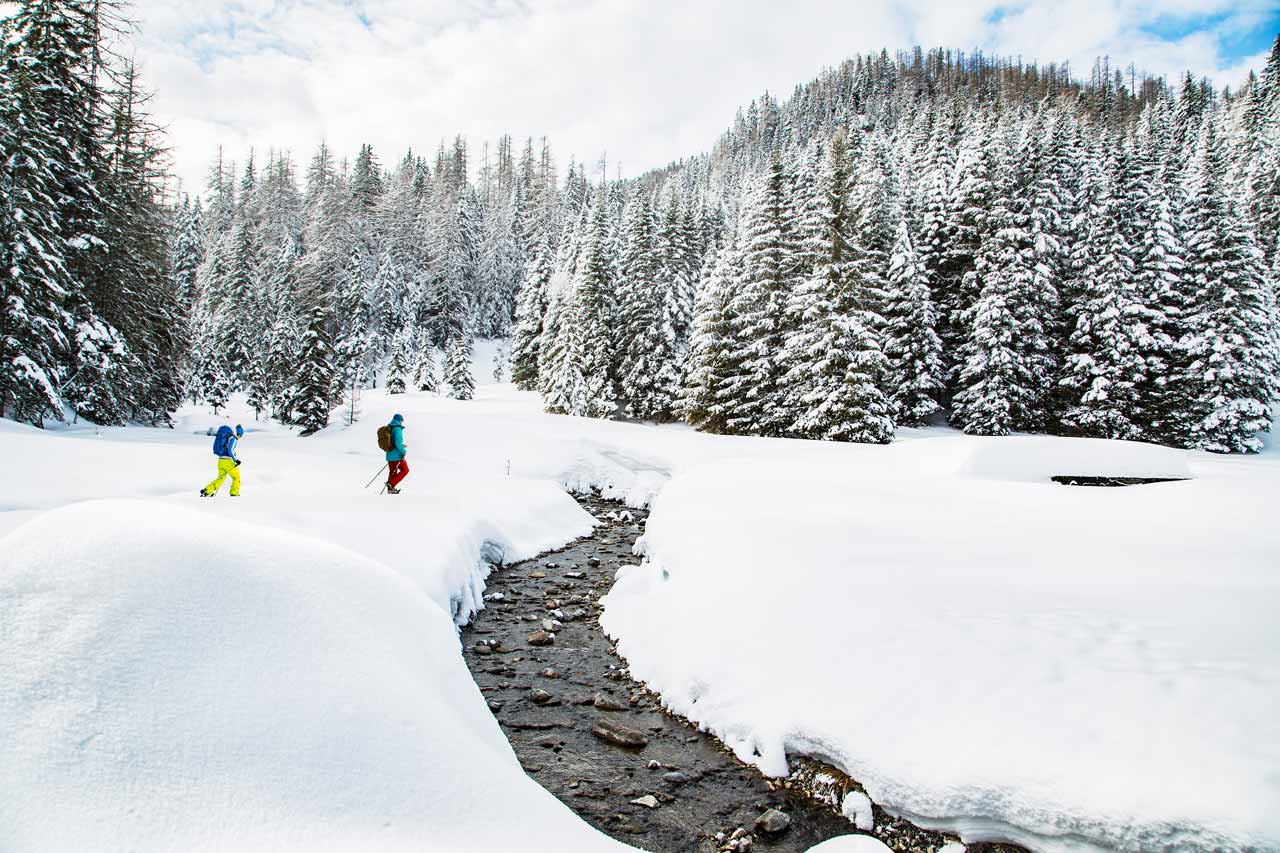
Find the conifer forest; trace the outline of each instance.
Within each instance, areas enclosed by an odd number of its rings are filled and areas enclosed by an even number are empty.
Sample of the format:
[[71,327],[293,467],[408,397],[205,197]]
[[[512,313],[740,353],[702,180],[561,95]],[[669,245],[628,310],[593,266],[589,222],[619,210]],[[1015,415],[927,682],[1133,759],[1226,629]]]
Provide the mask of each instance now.
[[1175,81],[1120,73],[1101,58],[1088,74],[982,54],[919,48],[858,55],[778,98],[760,94],[705,151],[634,178],[610,176],[610,164],[560,158],[533,127],[478,147],[448,128],[396,151],[279,150],[227,151],[209,166],[207,186],[174,192],[164,131],[148,117],[148,85],[130,63],[125,10],[98,0],[22,0],[4,23],[0,76],[0,252],[0,416],[36,424],[59,420],[163,425],[186,399],[219,406],[242,391],[257,414],[312,432],[357,413],[361,389],[437,391],[465,401],[475,389],[468,367],[477,338],[509,338],[508,377],[521,389],[540,392],[548,412],[596,418],[685,423],[715,433],[888,443],[898,427],[948,423],[970,434],[1044,433],[1138,440],[1227,453],[1257,451],[1280,388],[1280,38],[1263,70],[1232,89],[1188,75]]

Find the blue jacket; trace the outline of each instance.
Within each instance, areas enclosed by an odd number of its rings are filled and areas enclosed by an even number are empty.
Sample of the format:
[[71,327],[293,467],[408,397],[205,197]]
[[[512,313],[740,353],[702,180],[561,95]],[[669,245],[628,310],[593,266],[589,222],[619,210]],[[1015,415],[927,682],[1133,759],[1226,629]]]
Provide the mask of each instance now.
[[403,460],[406,455],[406,447],[404,443],[403,436],[404,429],[402,420],[397,419],[393,419],[389,425],[391,428],[391,433],[394,446],[392,450],[386,451],[386,461],[390,462]]
[[219,458],[230,458],[238,464],[240,460],[235,454],[235,449],[238,443],[238,439],[233,433],[227,440],[224,451]]

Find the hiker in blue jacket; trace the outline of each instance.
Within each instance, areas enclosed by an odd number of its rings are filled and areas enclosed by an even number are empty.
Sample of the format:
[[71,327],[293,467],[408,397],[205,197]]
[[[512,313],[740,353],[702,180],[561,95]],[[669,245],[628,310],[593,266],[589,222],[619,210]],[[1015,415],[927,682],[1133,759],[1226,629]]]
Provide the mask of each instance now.
[[386,459],[388,463],[388,480],[386,486],[387,494],[399,494],[398,484],[409,474],[409,467],[405,461],[406,449],[403,438],[404,428],[404,417],[400,414],[395,414],[391,420],[389,425],[391,432],[393,447],[386,451]]
[[234,430],[225,425],[220,427],[214,441],[213,451],[218,458],[217,469],[217,477],[201,490],[200,495],[204,497],[211,497],[217,493],[225,479],[230,475],[231,481],[230,496],[235,497],[240,496],[240,461],[236,453],[236,447],[240,438],[245,434],[242,425],[237,425]]

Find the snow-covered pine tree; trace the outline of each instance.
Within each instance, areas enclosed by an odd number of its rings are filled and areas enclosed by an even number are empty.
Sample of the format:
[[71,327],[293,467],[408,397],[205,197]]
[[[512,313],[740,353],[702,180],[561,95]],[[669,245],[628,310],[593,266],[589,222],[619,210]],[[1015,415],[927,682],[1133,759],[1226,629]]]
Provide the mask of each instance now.
[[1143,431],[1140,423],[1135,421],[1137,392],[1134,384],[1143,372],[1141,353],[1136,350],[1134,312],[1135,305],[1133,252],[1126,236],[1126,202],[1108,188],[1099,202],[1082,237],[1092,247],[1088,265],[1081,276],[1082,288],[1060,383],[1067,393],[1069,403],[1061,418],[1064,428],[1076,434],[1113,439],[1137,439]]
[[198,347],[197,351],[203,354],[196,366],[196,385],[203,399],[215,414],[226,407],[231,391],[231,383],[227,376],[222,355],[214,340],[207,340],[203,346]]
[[542,356],[539,377],[539,389],[547,412],[558,414],[570,414],[581,411],[585,406],[585,388],[581,367],[581,351],[570,282],[560,280],[561,272],[557,272],[552,281],[541,346]]
[[479,201],[473,189],[467,188],[459,199],[451,213],[443,217],[442,228],[443,233],[439,235],[441,256],[432,297],[433,329],[433,343],[448,350],[451,343],[462,335],[472,313],[471,300],[476,291],[480,238]]
[[364,278],[365,268],[362,250],[353,244],[347,260],[336,281],[331,300],[335,331],[335,368],[340,386],[345,389],[354,385],[363,386],[366,381],[366,357],[370,347],[369,331],[372,315],[368,299],[369,286]]
[[308,436],[328,425],[334,394],[334,382],[333,351],[327,328],[328,321],[325,309],[316,307],[311,313],[307,329],[302,338],[297,377],[294,384],[294,401],[295,423],[302,428],[301,435]]
[[1280,250],[1280,33],[1276,38],[1253,95],[1253,120],[1248,124],[1241,146],[1247,153],[1248,167],[1245,174],[1251,198],[1253,217],[1259,239],[1259,247],[1269,259]]
[[193,203],[185,198],[177,215],[176,230],[172,250],[173,259],[171,263],[173,279],[182,304],[189,308],[197,301],[196,275],[205,256],[203,214],[199,197]]
[[617,409],[615,383],[616,360],[612,324],[613,309],[611,272],[612,260],[607,253],[608,221],[605,195],[602,189],[594,202],[588,230],[574,281],[573,314],[581,355],[580,361],[584,392],[581,409],[571,413],[594,417],[611,417]]
[[[687,352],[695,299],[694,277],[698,268],[693,263],[695,235],[688,208],[673,190],[668,197],[655,242],[658,257],[655,267],[655,282],[663,299],[663,312],[672,337],[673,359],[672,365],[678,377],[684,356]],[[674,399],[675,388],[669,390]]]
[[[1033,291],[1055,295],[1044,304],[1050,311],[1041,324],[1049,349],[1055,353],[1061,352],[1069,330],[1061,316],[1059,296],[1063,281],[1063,269],[1068,261],[1064,240],[1070,229],[1069,216],[1076,202],[1072,192],[1061,180],[1071,172],[1063,167],[1069,130],[1056,109],[1041,105],[1034,114],[1022,143],[1020,155],[1025,172],[1022,178],[1027,198],[1027,223],[1034,279]],[[1044,402],[1046,425],[1051,414],[1052,378],[1050,374]]]
[[385,377],[385,387],[388,394],[404,394],[409,384],[411,365],[405,332],[401,331],[393,335],[390,356]]
[[772,408],[780,392],[781,370],[779,355],[784,344],[783,325],[792,282],[788,275],[792,247],[790,196],[790,181],[782,162],[774,162],[751,194],[743,209],[742,252],[742,271],[738,289],[730,306],[735,325],[734,348],[726,363],[727,372],[723,392],[733,402],[726,414],[726,430],[734,433],[782,435],[791,425],[778,422],[781,414]]
[[943,235],[933,237],[936,266],[928,269],[940,318],[939,335],[943,343],[943,363],[950,391],[954,393],[961,363],[961,349],[968,332],[963,317],[977,299],[978,281],[973,274],[977,256],[984,238],[989,232],[988,218],[995,189],[992,172],[997,151],[997,136],[991,123],[980,115],[968,121],[957,152],[956,175],[944,223],[940,227]]
[[1172,131],[1170,106],[1163,100],[1148,108],[1134,145],[1131,184],[1122,191],[1132,200],[1131,237],[1134,261],[1134,297],[1130,311],[1135,350],[1141,360],[1135,376],[1135,409],[1144,440],[1175,441],[1171,425],[1177,395],[1168,387],[1169,378],[1185,371],[1186,354],[1179,344],[1185,332],[1187,289],[1185,274],[1185,246],[1174,199],[1179,190],[1173,168]]
[[46,416],[61,418],[58,384],[69,343],[64,333],[63,299],[73,286],[62,250],[65,241],[59,209],[60,171],[55,162],[61,154],[55,127],[50,127],[42,100],[45,89],[52,84],[30,54],[42,28],[36,16],[44,4],[24,3],[15,19],[7,22],[5,43],[0,48],[0,163],[5,164],[0,192],[0,416],[40,424]]
[[824,298],[825,279],[816,272],[829,262],[834,251],[832,241],[839,235],[842,254],[846,249],[844,239],[848,173],[844,135],[837,135],[828,152],[816,145],[806,153],[796,168],[789,201],[793,228],[791,250],[788,254],[785,275],[789,282],[781,336],[782,348],[777,355],[778,368],[787,380],[780,384],[772,404],[777,422],[784,425],[779,434],[791,434],[793,425],[804,416],[806,407],[800,400],[807,393],[809,382],[818,380],[812,369],[816,354],[813,348],[822,331],[817,316]]
[[813,209],[822,224],[815,231],[812,223],[805,230],[811,232],[808,250],[817,262],[799,288],[805,293],[800,324],[788,344],[790,369],[781,379],[795,392],[797,414],[787,433],[808,438],[869,443],[888,443],[894,434],[893,405],[883,390],[889,366],[880,341],[884,319],[868,306],[882,300],[882,271],[865,269],[866,256],[859,258],[853,253],[849,238],[849,164],[843,138],[838,134],[832,143],[821,176],[819,197],[826,207]]
[[1182,439],[1187,446],[1219,452],[1255,452],[1261,449],[1260,432],[1271,429],[1270,405],[1280,396],[1280,345],[1277,338],[1276,296],[1266,279],[1264,261],[1253,234],[1249,213],[1230,186],[1225,145],[1211,117],[1206,123],[1192,171],[1190,207],[1193,229],[1189,237],[1187,274],[1194,291],[1188,310],[1189,332],[1182,342],[1190,359],[1186,374],[1178,378],[1184,394]]
[[664,245],[660,241],[649,197],[642,195],[633,199],[626,212],[618,294],[617,346],[621,355],[619,367],[620,395],[627,416],[638,419],[668,420],[672,417],[678,390],[675,332],[670,321],[673,299],[668,295],[673,279],[659,273]]
[[919,190],[916,208],[920,223],[916,245],[928,279],[932,282],[937,279],[944,254],[950,241],[949,223],[952,200],[955,194],[956,166],[958,151],[963,129],[963,118],[958,100],[943,106],[943,112],[933,126],[923,164],[924,172],[917,183]]
[[944,387],[941,359],[941,342],[937,333],[937,315],[927,278],[927,271],[911,237],[907,220],[903,216],[898,227],[898,235],[889,262],[884,334],[884,351],[889,363],[889,383],[898,423],[909,426],[922,426],[940,409],[940,400]]
[[477,309],[479,313],[477,320],[480,336],[488,338],[507,337],[511,332],[516,309],[516,296],[522,281],[524,262],[520,256],[515,231],[515,214],[514,199],[507,197],[489,205],[485,213],[479,257]]
[[421,329],[417,329],[414,335],[414,358],[411,379],[413,389],[420,392],[439,393],[439,383],[437,377],[434,350],[429,341],[429,336]]
[[[297,398],[296,382],[298,350],[296,343],[301,338],[304,331],[293,317],[282,315],[277,317],[268,331],[264,343],[265,374],[271,391],[270,402],[272,417],[282,423],[294,423],[294,408]],[[335,370],[335,387],[338,392],[351,385],[344,385],[337,389],[339,375]]]
[[987,219],[987,229],[971,276],[975,284],[961,287],[978,290],[978,301],[960,316],[968,332],[960,351],[962,359],[951,418],[955,424],[970,434],[1003,435],[1015,430],[1037,431],[1046,425],[1048,396],[1056,366],[1046,325],[1056,310],[1057,292],[1039,265],[1040,258],[1031,227],[1031,204],[1023,183],[1024,174],[1010,124],[1001,130],[1003,156],[997,160],[996,189]]
[[269,379],[264,359],[256,358],[250,362],[247,379],[247,403],[254,411],[255,421],[260,420],[263,411],[269,410],[272,397],[272,390],[269,386]]
[[874,131],[863,149],[861,157],[851,168],[851,186],[847,205],[850,228],[849,247],[850,261],[856,264],[866,300],[866,309],[877,312],[883,311],[889,261],[897,235],[896,230],[898,222],[907,212],[904,208],[905,195],[899,167],[884,131]]
[[523,390],[535,390],[538,384],[539,366],[541,358],[540,346],[548,300],[547,291],[552,272],[550,247],[542,243],[535,249],[532,260],[525,273],[524,283],[519,296],[515,329],[513,335],[511,356],[512,366],[512,381]]
[[448,397],[457,400],[470,400],[474,397],[475,381],[471,371],[472,347],[472,339],[469,325],[465,325],[461,335],[453,340],[446,353],[444,368],[444,378],[449,387]]
[[361,146],[352,168],[350,187],[352,200],[358,209],[367,213],[374,209],[384,191],[381,169],[371,145],[366,144]]
[[125,423],[128,416],[129,402],[139,365],[120,334],[114,327],[99,318],[82,295],[73,297],[72,322],[68,324],[73,349],[70,373],[60,389],[61,396],[79,417],[96,424],[117,425]]
[[703,277],[695,310],[688,371],[679,410],[686,421],[697,429],[707,432],[722,433],[727,430],[725,396],[725,389],[734,330],[730,309],[740,276],[740,259],[736,239],[732,236],[716,254]]
[[236,227],[227,278],[219,305],[219,343],[229,379],[235,389],[243,388],[247,382],[249,366],[253,358],[252,347],[255,342],[254,328],[256,317],[255,310],[258,291],[256,273],[257,249],[250,224],[242,221]]

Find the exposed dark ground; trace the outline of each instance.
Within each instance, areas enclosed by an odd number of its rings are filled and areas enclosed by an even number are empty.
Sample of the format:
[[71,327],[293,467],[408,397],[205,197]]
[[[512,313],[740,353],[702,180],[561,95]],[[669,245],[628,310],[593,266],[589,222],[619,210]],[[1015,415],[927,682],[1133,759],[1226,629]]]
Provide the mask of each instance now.
[[[592,535],[549,555],[495,571],[488,581],[487,605],[463,632],[464,657],[527,773],[592,825],[619,840],[650,851],[802,851],[830,837],[855,833],[854,825],[827,805],[781,783],[773,783],[732,755],[713,737],[662,710],[656,698],[631,680],[598,623],[598,599],[608,592],[618,566],[635,561],[630,548],[642,531],[646,513],[592,498],[579,500],[602,523]],[[933,851],[951,839],[891,818],[877,809],[875,835],[898,851]],[[770,823],[788,823],[779,833],[757,828],[757,821],[772,808],[786,814],[790,822],[770,814]],[[974,853],[995,853],[995,845],[970,845]],[[538,646],[547,633],[555,633],[552,642]],[[619,745],[616,741],[636,741],[634,746]],[[648,796],[647,804],[632,803]]]

